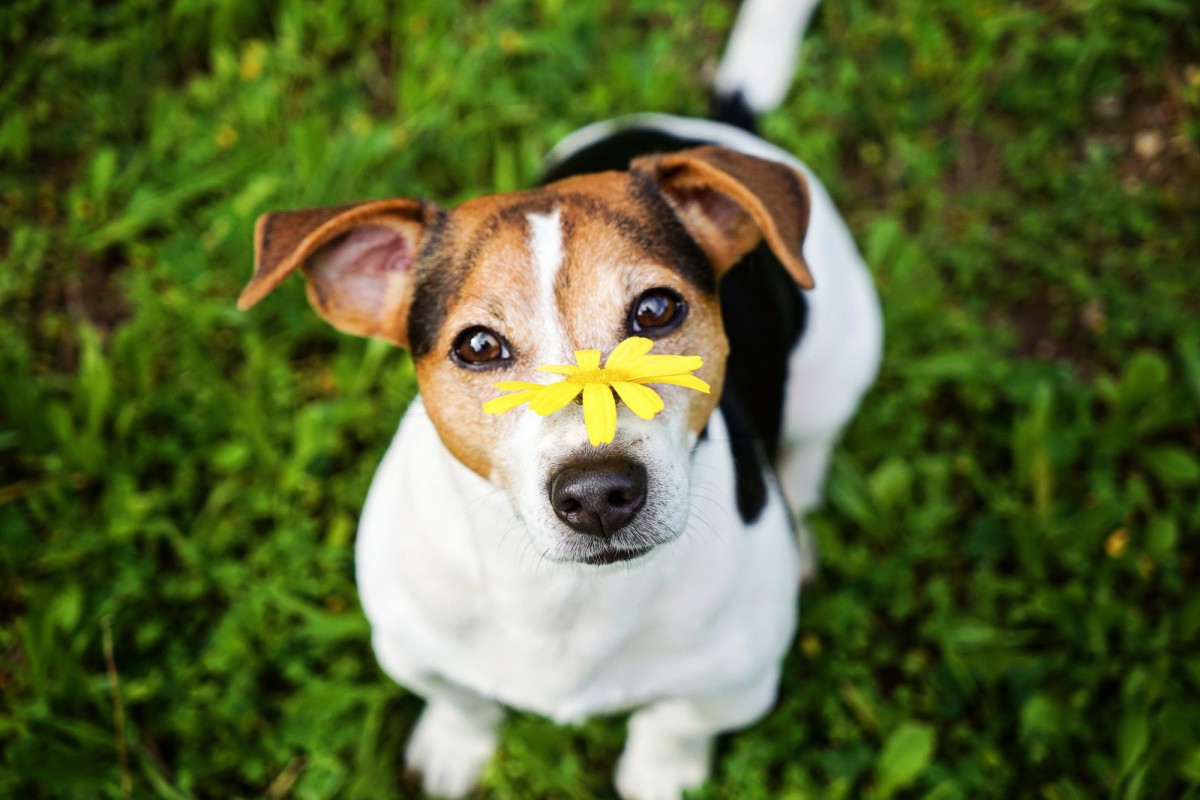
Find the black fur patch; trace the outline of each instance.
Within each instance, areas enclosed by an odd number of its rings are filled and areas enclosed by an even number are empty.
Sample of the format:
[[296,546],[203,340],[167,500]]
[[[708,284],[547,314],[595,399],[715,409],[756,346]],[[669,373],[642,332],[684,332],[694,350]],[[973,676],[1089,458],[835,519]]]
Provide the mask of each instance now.
[[[707,256],[680,221],[650,176],[635,172],[630,188],[631,197],[648,212],[653,222],[653,230],[644,232],[643,237],[647,241],[639,243],[653,254],[656,249],[663,250],[656,260],[672,269],[703,292],[710,294],[717,290],[717,282],[715,272]],[[651,248],[647,242],[655,242],[655,247]]]
[[466,272],[455,258],[448,243],[453,239],[448,233],[448,215],[442,214],[432,225],[417,260],[416,284],[407,322],[408,349],[414,359],[427,354],[434,344],[447,311],[447,298],[456,294],[465,279]]
[[764,242],[747,254],[723,279],[720,288],[723,321],[730,346],[730,354],[726,368],[726,394],[731,390],[739,395],[742,407],[770,462],[774,463],[778,454],[782,424],[784,395],[788,374],[788,359],[806,328],[808,307],[804,295]]
[[614,170],[627,170],[632,159],[645,155],[674,152],[684,149],[712,144],[706,141],[677,137],[651,128],[628,128],[617,132],[574,153],[544,173],[540,183],[550,183],[570,176]]
[[765,464],[758,437],[743,407],[739,394],[727,390],[723,393],[720,403],[720,408],[728,430],[730,448],[735,474],[735,491],[739,516],[746,525],[756,522],[769,499],[765,471],[770,468]]
[[757,133],[756,117],[753,111],[749,106],[741,90],[737,90],[731,95],[724,95],[712,94],[710,98],[710,118],[716,121],[725,123],[752,133]]

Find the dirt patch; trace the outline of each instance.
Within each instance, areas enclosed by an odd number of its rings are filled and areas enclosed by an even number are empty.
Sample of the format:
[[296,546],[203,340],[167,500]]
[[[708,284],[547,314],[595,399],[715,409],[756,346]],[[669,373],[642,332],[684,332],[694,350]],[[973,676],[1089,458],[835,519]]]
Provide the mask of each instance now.
[[119,286],[116,277],[125,262],[115,252],[110,251],[99,256],[83,255],[77,260],[78,270],[64,282],[65,296],[71,315],[78,319],[84,319],[103,334],[109,333],[131,315],[132,311]]
[[1067,365],[1085,381],[1101,371],[1102,359],[1095,340],[1109,327],[1104,301],[1091,300],[1079,305],[1072,303],[1065,290],[1058,286],[1051,286],[1046,291],[1031,296],[1023,302],[991,311],[988,322],[996,327],[1005,328],[1013,332],[1018,341],[1014,351],[1016,356],[1044,361],[1057,361]]
[[1119,173],[1122,185],[1128,191],[1135,191],[1145,184],[1171,189],[1183,196],[1200,184],[1200,147],[1186,134],[1185,125],[1194,116],[1188,100],[1189,95],[1200,95],[1200,65],[1182,66],[1167,64],[1152,88],[1144,75],[1130,75],[1126,91],[1100,96],[1093,101],[1091,108],[1094,127],[1084,140],[1084,147],[1098,144],[1120,155]]
[[[77,337],[70,331],[80,324],[94,328],[104,339],[133,313],[119,285],[118,277],[126,262],[114,249],[100,254],[78,254],[70,265],[50,276],[32,291],[32,302],[28,305],[30,335],[36,341],[43,336],[52,336],[51,341],[42,341],[34,350],[50,355],[50,362],[41,362],[45,367],[64,373],[75,372],[79,356]],[[35,320],[64,319],[71,324],[43,326],[38,331]]]

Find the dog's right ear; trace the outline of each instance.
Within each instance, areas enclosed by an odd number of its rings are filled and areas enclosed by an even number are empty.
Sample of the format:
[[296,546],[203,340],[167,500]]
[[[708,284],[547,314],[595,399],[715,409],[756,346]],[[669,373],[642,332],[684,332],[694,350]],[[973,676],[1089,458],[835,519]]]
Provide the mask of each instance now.
[[298,267],[306,278],[309,301],[318,313],[335,327],[350,334],[382,338],[400,346],[406,346],[408,311],[413,292],[413,267],[431,226],[444,212],[434,204],[410,199],[391,199],[330,207],[278,212],[260,216],[255,227],[255,273],[237,301],[238,309],[245,310],[256,304]]

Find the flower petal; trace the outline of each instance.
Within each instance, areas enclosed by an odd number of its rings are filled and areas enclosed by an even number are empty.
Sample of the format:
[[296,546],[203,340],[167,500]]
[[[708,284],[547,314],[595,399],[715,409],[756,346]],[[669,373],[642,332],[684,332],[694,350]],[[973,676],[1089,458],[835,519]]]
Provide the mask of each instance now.
[[626,364],[624,368],[630,380],[641,382],[656,376],[686,373],[696,370],[703,366],[703,360],[698,356],[661,355],[644,356]]
[[530,402],[530,409],[542,416],[558,411],[569,403],[580,393],[581,389],[579,385],[563,381],[542,387],[538,397]]
[[696,390],[706,394],[711,393],[711,388],[709,384],[702,380],[690,374],[676,374],[644,379],[637,381],[640,383],[652,383],[677,385]]
[[482,408],[485,413],[493,415],[503,414],[524,403],[535,399],[538,395],[539,391],[527,390],[497,397],[483,404]]
[[616,406],[611,389],[606,384],[590,383],[584,387],[583,393],[584,417],[590,443],[594,446],[611,442],[615,436],[616,422]]
[[628,382],[616,382],[611,384],[621,399],[633,413],[644,419],[651,419],[664,408],[664,404],[660,396],[653,389],[639,384]]
[[[605,363],[606,369],[616,369],[626,367],[631,360],[644,356],[652,349],[654,342],[648,338],[635,336],[627,338],[618,344],[611,353]],[[598,368],[598,362],[594,368]]]
[[578,369],[587,371],[600,369],[600,350],[577,350],[574,353],[578,365]]

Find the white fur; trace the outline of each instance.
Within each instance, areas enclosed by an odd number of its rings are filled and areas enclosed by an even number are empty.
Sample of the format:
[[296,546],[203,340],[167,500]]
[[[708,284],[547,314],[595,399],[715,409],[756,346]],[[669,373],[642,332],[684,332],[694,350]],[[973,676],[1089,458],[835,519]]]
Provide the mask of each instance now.
[[448,686],[565,722],[638,706],[663,696],[699,694],[743,684],[776,667],[792,632],[797,561],[784,504],[776,493],[755,526],[744,527],[728,498],[733,486],[733,469],[722,419],[714,415],[708,439],[695,451],[692,519],[679,538],[635,562],[593,567],[547,559],[539,550],[503,493],[456,461],[442,446],[418,399],[407,415],[372,484],[360,527],[358,546],[358,584],[382,666],[398,681],[423,694],[441,695]]
[[555,285],[564,257],[560,210],[556,208],[549,214],[527,214],[527,219],[530,231],[529,248],[539,291],[539,302],[537,308],[531,310],[539,323],[538,349],[549,360],[544,363],[560,363],[561,357],[566,354],[565,341],[561,317],[555,301]]
[[537,275],[541,302],[540,307],[544,309],[554,309],[555,283],[564,258],[561,224],[561,211],[557,208],[552,212],[544,215],[528,214],[527,219],[530,230],[530,247],[534,268]]
[[440,702],[433,699],[410,737],[405,756],[408,767],[420,773],[428,793],[440,797],[458,797],[470,792],[491,760],[497,741],[496,726],[500,716],[499,708],[487,702],[468,704],[465,710],[455,703]]
[[819,0],[746,0],[740,8],[736,23],[714,81],[714,89],[719,95],[729,96],[740,91],[752,111],[761,112],[773,109],[781,103],[791,82],[800,49],[803,33]]
[[[604,547],[595,537],[573,531],[555,515],[549,503],[546,486],[554,474],[581,452],[590,451],[581,405],[573,404],[545,418],[524,411],[517,434],[503,442],[494,456],[496,467],[493,482],[507,487],[518,523],[539,554],[552,561],[576,560],[581,555],[592,555]],[[616,438],[605,450],[641,464],[646,470],[650,484],[656,488],[636,518],[613,537],[612,542],[625,551],[666,543],[681,534],[688,517],[688,465],[690,445],[687,428],[685,388],[663,386],[660,392],[667,406],[651,423],[636,416],[624,405],[619,405]]]
[[[637,534],[662,542],[643,558],[599,568],[567,561],[585,544],[566,545],[571,532],[554,516],[546,500],[546,475],[587,441],[580,408],[573,406],[544,419],[524,410],[517,434],[501,446],[493,480],[481,478],[451,457],[418,400],[411,406],[371,485],[357,540],[357,579],[378,660],[389,676],[430,701],[407,751],[409,765],[424,772],[426,791],[459,797],[476,782],[490,757],[502,705],[524,709],[564,723],[633,708],[627,745],[617,766],[616,785],[625,798],[674,800],[706,778],[712,737],[757,721],[774,701],[780,665],[793,634],[804,546],[797,548],[785,494],[803,511],[818,499],[830,448],[877,370],[881,337],[880,312],[867,270],[823,187],[804,169],[810,184],[813,216],[804,250],[818,285],[809,295],[809,327],[790,363],[780,487],[771,482],[769,501],[754,525],[743,524],[736,511],[734,467],[723,417],[717,411],[698,445],[687,432],[680,387],[663,387],[667,408],[652,423],[635,418],[622,406],[614,446],[640,460],[664,491],[642,511],[658,521]],[[654,116],[663,127],[804,168],[784,153],[740,131],[711,123]],[[532,217],[531,250],[548,267],[562,247],[556,219]]]

